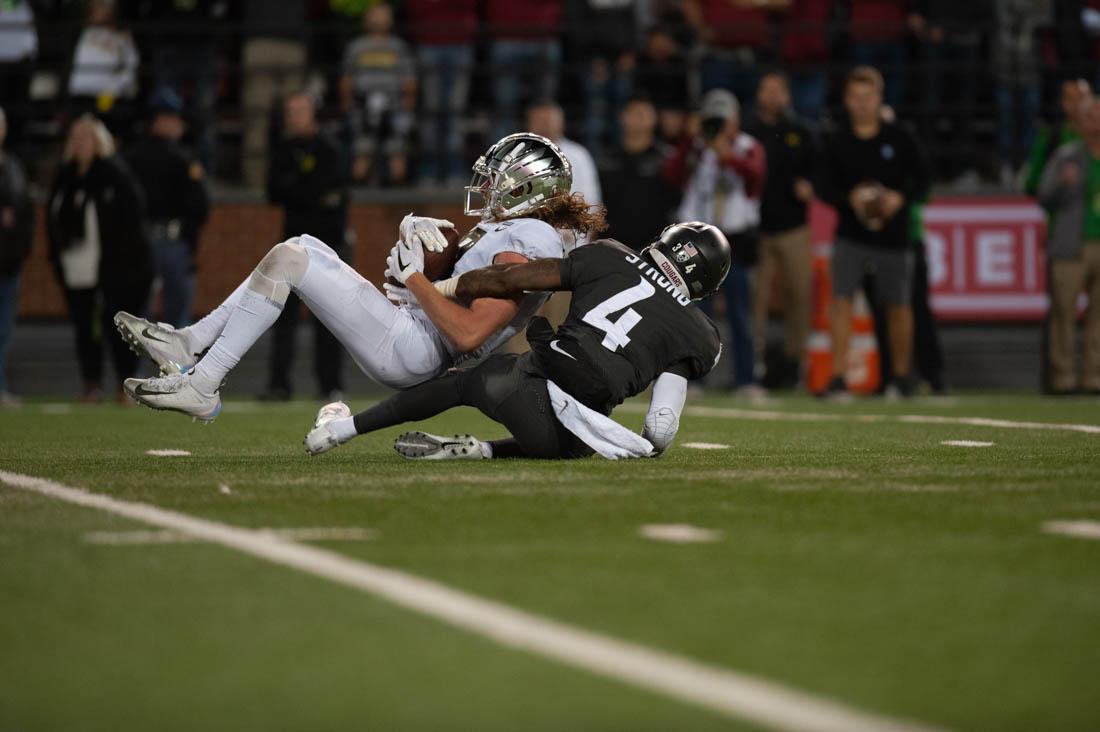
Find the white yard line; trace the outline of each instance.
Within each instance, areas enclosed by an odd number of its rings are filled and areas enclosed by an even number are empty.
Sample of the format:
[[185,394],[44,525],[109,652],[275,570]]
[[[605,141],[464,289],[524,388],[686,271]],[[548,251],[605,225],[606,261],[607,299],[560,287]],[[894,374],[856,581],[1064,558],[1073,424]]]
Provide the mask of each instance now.
[[1085,539],[1100,540],[1100,521],[1088,520],[1055,520],[1044,522],[1041,526],[1041,530],[1046,533]]
[[202,539],[247,555],[351,587],[501,644],[707,709],[771,729],[804,732],[870,732],[932,730],[922,723],[877,715],[740,672],[710,665],[569,625],[447,586],[441,583],[265,533],[183,514],[143,503],[122,500],[22,474],[0,471],[0,481],[10,486]]
[[[107,531],[87,532],[83,537],[86,543],[125,546],[135,546],[165,544],[196,543],[204,540],[192,535],[168,529],[159,530]],[[256,531],[287,540],[308,542],[317,541],[365,541],[377,538],[378,532],[372,529],[356,527],[302,527],[300,528],[261,528]]]
[[[974,417],[953,417],[934,415],[896,415],[796,412],[700,406],[686,406],[684,413],[691,416],[766,421],[823,422],[853,421],[869,423],[896,422],[911,424],[931,424],[976,426],[1009,429],[1066,431],[1100,435],[1100,425],[1036,422]],[[619,410],[632,413],[644,413],[647,409],[646,405],[629,403],[619,406]]]
[[992,447],[996,443],[989,441],[961,440],[943,440],[940,444],[945,446],[979,448]]
[[681,445],[687,448],[703,450],[723,450],[728,449],[731,445],[718,443],[700,442],[686,442]]
[[146,455],[161,457],[184,457],[193,455],[190,451],[179,449],[150,449],[145,451]]

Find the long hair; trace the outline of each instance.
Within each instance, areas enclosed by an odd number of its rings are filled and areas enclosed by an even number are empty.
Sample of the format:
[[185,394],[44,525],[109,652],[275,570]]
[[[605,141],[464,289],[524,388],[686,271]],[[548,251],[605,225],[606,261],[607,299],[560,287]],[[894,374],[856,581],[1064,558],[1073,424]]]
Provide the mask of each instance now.
[[588,203],[581,193],[555,195],[533,210],[511,218],[535,218],[543,221],[556,229],[571,230],[581,235],[598,235],[607,229],[606,208],[601,204],[593,205]]
[[101,120],[90,114],[86,113],[74,120],[69,129],[62,155],[62,163],[69,163],[75,155],[72,149],[72,134],[78,125],[86,124],[90,125],[96,144],[96,158],[106,158],[112,156],[116,150],[113,137]]

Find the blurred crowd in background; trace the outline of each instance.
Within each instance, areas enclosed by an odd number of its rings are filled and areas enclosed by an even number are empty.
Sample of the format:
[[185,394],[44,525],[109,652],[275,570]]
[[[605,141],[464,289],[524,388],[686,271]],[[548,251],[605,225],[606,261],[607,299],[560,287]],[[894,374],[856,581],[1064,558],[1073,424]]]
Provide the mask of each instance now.
[[885,101],[916,128],[929,149],[937,178],[972,186],[984,181],[1012,184],[1044,119],[1057,117],[1057,85],[1066,78],[1094,79],[1100,46],[1100,0],[552,0],[301,0],[6,0],[0,4],[0,92],[9,117],[9,145],[33,170],[49,163],[65,124],[83,111],[95,111],[124,144],[136,135],[147,113],[147,101],[161,88],[171,88],[184,102],[188,144],[213,178],[262,187],[268,149],[281,133],[277,101],[289,91],[307,87],[319,101],[320,116],[348,149],[355,183],[365,185],[428,183],[464,178],[469,162],[491,141],[516,128],[524,106],[536,99],[556,99],[565,109],[570,134],[598,156],[621,137],[616,114],[631,95],[645,93],[659,111],[661,138],[675,142],[704,92],[720,86],[746,102],[764,70],[781,66],[790,76],[794,109],[814,122],[839,102],[839,83],[849,66],[870,63],[885,74]]
[[[1091,287],[1100,303],[1100,189],[1100,108],[1094,138],[1085,134],[1100,49],[1100,0],[406,0],[393,4],[376,0],[0,0],[0,102],[6,113],[3,269],[0,273],[0,400],[5,398],[3,354],[15,310],[20,256],[29,247],[30,225],[21,220],[36,182],[45,195],[51,258],[73,319],[85,400],[103,399],[103,350],[111,354],[119,378],[133,374],[138,364],[114,334],[109,315],[120,309],[144,314],[155,286],[160,295],[159,319],[180,327],[194,316],[195,253],[210,205],[211,185],[254,189],[285,210],[286,235],[312,232],[348,260],[347,205],[355,187],[445,186],[457,196],[473,160],[492,140],[523,128],[556,141],[574,166],[574,190],[608,207],[609,236],[642,247],[672,220],[703,220],[721,227],[734,245],[735,263],[721,297],[703,306],[729,322],[730,387],[750,398],[799,384],[809,326],[811,275],[807,206],[816,197],[836,207],[840,221],[833,261],[832,338],[836,373],[825,394],[842,398],[853,294],[861,288],[873,305],[886,391],[906,397],[922,382],[937,393],[944,389],[942,360],[928,299],[920,209],[934,181],[958,191],[1017,189],[1041,197],[1053,215],[1069,208],[1053,258],[1074,264],[1052,268],[1052,320],[1049,357],[1053,391],[1100,390],[1100,314],[1090,312],[1091,349],[1078,379],[1072,351],[1076,295]],[[288,306],[276,332],[266,397],[288,399],[298,310]],[[317,325],[317,390],[329,395],[342,389],[339,345]],[[782,299],[783,345],[768,348],[767,329],[773,291]],[[1074,158],[1061,147],[1078,140]]]

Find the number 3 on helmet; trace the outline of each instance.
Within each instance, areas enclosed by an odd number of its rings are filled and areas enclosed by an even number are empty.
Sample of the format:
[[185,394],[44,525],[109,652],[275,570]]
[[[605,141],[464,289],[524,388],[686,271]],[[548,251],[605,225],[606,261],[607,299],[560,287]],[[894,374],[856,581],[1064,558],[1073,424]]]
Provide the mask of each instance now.
[[700,222],[687,222],[672,225],[664,229],[659,238],[641,252],[690,299],[699,300],[716,292],[728,273],[731,265],[731,248],[724,234],[714,226]]

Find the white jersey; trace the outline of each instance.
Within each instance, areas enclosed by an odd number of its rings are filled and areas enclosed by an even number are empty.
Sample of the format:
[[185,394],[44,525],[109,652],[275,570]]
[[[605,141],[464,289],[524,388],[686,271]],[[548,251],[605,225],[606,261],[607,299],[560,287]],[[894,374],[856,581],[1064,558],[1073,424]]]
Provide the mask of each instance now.
[[[472,270],[491,266],[496,256],[505,252],[514,252],[530,260],[565,257],[565,247],[561,233],[545,222],[531,218],[519,218],[501,222],[484,221],[473,227],[458,243],[461,251],[451,276],[458,276]],[[443,339],[445,345],[456,361],[479,357],[490,353],[526,327],[527,323],[548,297],[550,293],[527,293],[520,303],[520,309],[515,318],[488,338],[477,351],[459,355],[450,343]],[[417,304],[406,305],[416,318],[430,323],[430,319]]]

